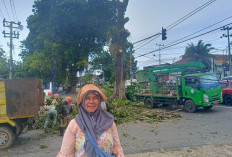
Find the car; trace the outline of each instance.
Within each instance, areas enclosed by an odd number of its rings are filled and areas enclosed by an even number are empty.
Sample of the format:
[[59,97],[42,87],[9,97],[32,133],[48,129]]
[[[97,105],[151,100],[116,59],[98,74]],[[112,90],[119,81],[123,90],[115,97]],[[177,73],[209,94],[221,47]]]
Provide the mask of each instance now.
[[222,96],[224,104],[227,105],[232,106],[232,80],[230,81],[220,81],[220,82],[222,89]]
[[221,81],[228,81],[226,80],[232,81],[232,76],[227,76],[223,78],[222,77]]

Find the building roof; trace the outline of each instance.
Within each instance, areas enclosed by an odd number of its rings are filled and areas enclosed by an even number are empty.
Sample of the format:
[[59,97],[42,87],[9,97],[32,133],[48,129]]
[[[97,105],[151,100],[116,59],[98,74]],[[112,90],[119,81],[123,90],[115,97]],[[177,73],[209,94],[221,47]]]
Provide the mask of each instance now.
[[215,61],[223,61],[227,60],[228,56],[228,55],[214,54],[213,55],[214,59],[215,57]]
[[190,61],[188,61],[188,58],[187,58],[182,58],[182,59],[171,64],[182,64]]

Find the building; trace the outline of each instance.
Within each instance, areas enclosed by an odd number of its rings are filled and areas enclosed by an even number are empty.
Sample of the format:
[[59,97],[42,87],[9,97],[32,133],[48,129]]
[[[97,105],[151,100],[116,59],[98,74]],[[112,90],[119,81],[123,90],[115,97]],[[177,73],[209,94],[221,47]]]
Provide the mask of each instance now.
[[229,75],[229,57],[228,55],[214,54],[213,54],[210,60],[211,60],[211,72],[216,73],[219,78],[220,79],[224,77]]

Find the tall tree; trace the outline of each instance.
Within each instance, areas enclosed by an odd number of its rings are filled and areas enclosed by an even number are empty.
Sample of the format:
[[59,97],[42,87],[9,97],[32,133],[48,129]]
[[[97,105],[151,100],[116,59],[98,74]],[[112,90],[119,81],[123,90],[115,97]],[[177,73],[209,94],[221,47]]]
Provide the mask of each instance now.
[[184,53],[183,58],[187,59],[187,61],[200,61],[206,66],[205,70],[207,71],[210,70],[211,66],[210,61],[211,54],[208,53],[213,49],[215,49],[210,45],[212,44],[204,44],[202,40],[199,40],[197,44],[197,45],[192,44],[194,43],[188,44],[188,45],[185,50],[185,55]]
[[116,0],[117,2],[117,9],[116,7],[117,13],[116,26],[111,27],[110,32],[109,30],[110,39],[111,37],[110,51],[114,59],[114,79],[115,77],[114,84],[114,92],[113,97],[115,98],[122,99],[126,99],[125,92],[125,67],[123,64],[123,58],[125,58],[125,54],[123,50],[124,50],[124,46],[127,41],[127,37],[130,35],[129,31],[125,29],[125,25],[129,20],[129,18],[128,17],[124,18],[125,14],[129,0],[124,0],[121,2],[120,0]]
[[[75,90],[76,80],[76,73],[79,69],[83,69],[86,64],[79,64],[82,60],[88,61],[89,54],[102,50],[107,41],[107,37],[106,33],[109,27],[115,24],[115,19],[116,11],[115,0],[74,0],[36,0],[33,6],[33,14],[27,20],[30,32],[27,38],[23,43],[26,49],[22,52],[21,56],[24,59],[36,52],[45,54],[45,56],[51,60],[46,69],[53,69],[55,72],[57,81],[62,84],[65,79],[64,76],[68,76],[73,90]],[[54,78],[51,71],[46,77],[50,79]]]

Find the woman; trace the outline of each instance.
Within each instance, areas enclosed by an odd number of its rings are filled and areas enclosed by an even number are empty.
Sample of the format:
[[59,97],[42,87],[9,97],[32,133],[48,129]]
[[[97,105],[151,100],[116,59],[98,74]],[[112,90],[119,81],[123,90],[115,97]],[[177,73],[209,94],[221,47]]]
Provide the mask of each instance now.
[[101,108],[100,101],[106,101],[106,97],[104,93],[98,87],[93,84],[87,84],[82,87],[78,93],[77,98],[77,104],[79,107],[79,114],[75,119],[71,120],[65,132],[60,152],[57,155],[57,157],[80,157],[84,156],[91,157],[95,157],[96,155],[93,147],[90,142],[86,132],[88,130],[97,144],[102,150],[111,154],[113,153],[116,157],[124,157],[123,149],[120,144],[116,126],[114,122],[114,117],[109,113],[105,111]]

